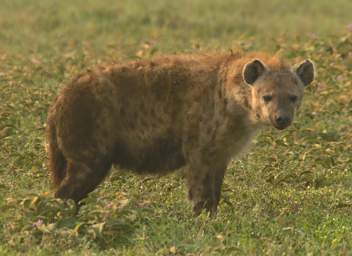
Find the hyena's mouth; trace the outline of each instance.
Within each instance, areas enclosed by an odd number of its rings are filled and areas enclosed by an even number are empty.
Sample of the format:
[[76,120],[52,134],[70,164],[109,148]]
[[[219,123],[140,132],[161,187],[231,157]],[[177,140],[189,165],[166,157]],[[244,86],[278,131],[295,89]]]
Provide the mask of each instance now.
[[283,130],[289,126],[289,124],[285,126],[279,126],[274,124],[274,127],[279,130]]

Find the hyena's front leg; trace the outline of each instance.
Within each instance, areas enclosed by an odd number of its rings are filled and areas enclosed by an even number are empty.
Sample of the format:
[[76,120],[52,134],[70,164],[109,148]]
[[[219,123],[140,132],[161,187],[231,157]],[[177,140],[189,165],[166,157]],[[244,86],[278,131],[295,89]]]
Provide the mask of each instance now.
[[189,198],[193,204],[193,210],[196,215],[200,214],[203,209],[207,211],[212,215],[216,214],[218,204],[220,199],[221,189],[222,184],[224,175],[226,168],[226,164],[210,164],[207,160],[207,163],[194,163],[196,162],[190,163],[189,168],[187,171],[187,180],[189,192]]

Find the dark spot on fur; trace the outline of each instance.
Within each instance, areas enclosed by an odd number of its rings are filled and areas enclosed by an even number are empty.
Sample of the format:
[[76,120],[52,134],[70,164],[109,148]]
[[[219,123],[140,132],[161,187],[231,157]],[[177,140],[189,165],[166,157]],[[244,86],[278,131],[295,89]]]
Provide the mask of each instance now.
[[138,120],[140,125],[142,126],[140,127],[147,127],[149,123],[149,121],[145,118],[147,117],[142,117],[144,118],[141,118]]
[[222,94],[221,87],[218,91],[218,98],[221,99],[222,99]]
[[207,129],[206,133],[210,135],[212,132],[212,126],[208,126]]
[[101,132],[103,137],[108,137],[109,132],[106,130],[102,130]]
[[136,128],[135,120],[129,120],[128,123],[128,127],[133,130],[134,129]]
[[151,119],[156,119],[156,117],[157,117],[155,108],[150,108],[150,115]]
[[126,113],[125,108],[120,108],[120,116],[123,117],[127,114]]
[[220,125],[220,121],[217,119],[215,122],[215,128],[217,129]]

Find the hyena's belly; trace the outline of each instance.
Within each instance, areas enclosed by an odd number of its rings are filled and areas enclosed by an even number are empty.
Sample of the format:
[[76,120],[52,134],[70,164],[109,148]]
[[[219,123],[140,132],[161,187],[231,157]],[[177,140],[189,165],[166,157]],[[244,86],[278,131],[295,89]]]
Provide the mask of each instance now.
[[180,168],[185,165],[185,159],[183,155],[181,141],[170,138],[158,138],[149,143],[136,146],[132,146],[125,143],[117,143],[115,147],[114,156],[114,163],[118,166],[124,169],[128,169],[137,172],[137,173],[164,174]]

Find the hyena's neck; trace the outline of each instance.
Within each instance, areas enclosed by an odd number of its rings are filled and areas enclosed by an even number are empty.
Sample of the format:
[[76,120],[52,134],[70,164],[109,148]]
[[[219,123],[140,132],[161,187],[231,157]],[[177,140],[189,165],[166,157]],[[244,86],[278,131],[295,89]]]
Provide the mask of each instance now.
[[219,70],[218,77],[219,82],[217,84],[215,98],[220,101],[222,100],[224,104],[217,104],[220,105],[225,106],[226,114],[231,119],[237,122],[241,121],[243,123],[250,129],[254,131],[262,127],[259,116],[255,108],[255,101],[254,103],[250,86],[244,83],[242,77],[242,68],[234,63],[223,63]]

